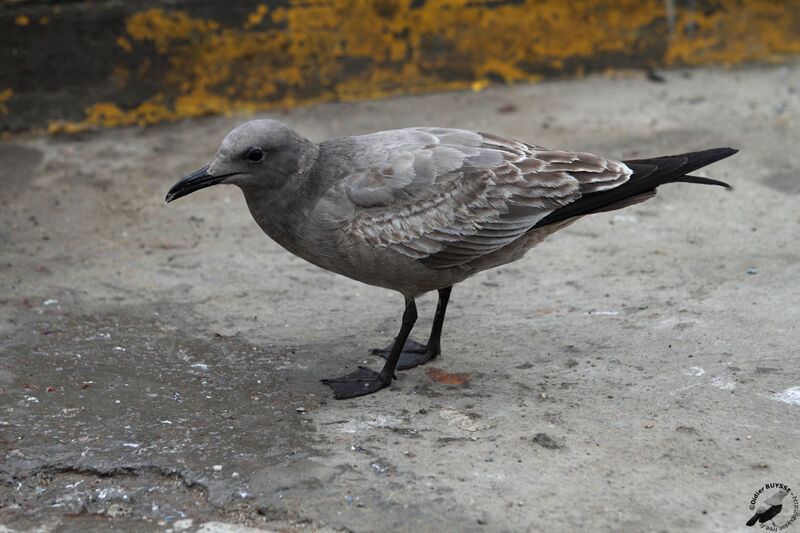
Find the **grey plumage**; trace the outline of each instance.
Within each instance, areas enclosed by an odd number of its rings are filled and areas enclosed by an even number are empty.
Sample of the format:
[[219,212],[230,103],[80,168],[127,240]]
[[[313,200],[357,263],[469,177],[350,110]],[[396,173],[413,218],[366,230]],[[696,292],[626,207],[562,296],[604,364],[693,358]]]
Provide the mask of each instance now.
[[[516,260],[548,235],[588,213],[618,208],[653,197],[656,186],[673,181],[693,181],[728,186],[713,180],[684,176],[688,172],[736,152],[726,149],[625,163],[588,153],[553,150],[484,133],[446,128],[408,128],[332,140],[315,145],[276,120],[255,120],[242,125],[227,135],[209,166],[177,183],[167,196],[167,202],[213,183],[237,184],[243,191],[251,214],[262,229],[287,250],[323,268],[366,283],[399,291],[409,300],[428,291],[445,289],[480,271]],[[572,208],[568,216],[558,214]]]

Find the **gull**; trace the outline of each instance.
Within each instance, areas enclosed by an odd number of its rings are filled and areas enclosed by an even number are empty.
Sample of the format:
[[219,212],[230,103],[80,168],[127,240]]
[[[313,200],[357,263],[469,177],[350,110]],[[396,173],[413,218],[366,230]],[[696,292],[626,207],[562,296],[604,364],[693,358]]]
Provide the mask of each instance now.
[[[440,355],[442,326],[452,286],[476,273],[517,260],[546,237],[586,215],[623,208],[653,198],[659,185],[676,182],[730,186],[723,182],[689,173],[738,152],[732,148],[720,148],[650,159],[619,161],[584,152],[546,149],[536,145],[476,131],[434,127],[413,127],[335,139],[315,144],[278,121],[265,119],[249,121],[228,133],[209,164],[177,182],[166,195],[167,203],[214,184],[233,184],[242,189],[249,211],[262,230],[286,250],[324,269],[373,285],[401,292],[405,300],[400,332],[388,348],[374,351],[387,359],[380,373],[365,367],[342,377],[323,380],[339,399],[369,394],[388,386],[396,371],[420,365]],[[425,345],[408,338],[417,317],[415,298],[435,289],[439,297],[431,331]]]

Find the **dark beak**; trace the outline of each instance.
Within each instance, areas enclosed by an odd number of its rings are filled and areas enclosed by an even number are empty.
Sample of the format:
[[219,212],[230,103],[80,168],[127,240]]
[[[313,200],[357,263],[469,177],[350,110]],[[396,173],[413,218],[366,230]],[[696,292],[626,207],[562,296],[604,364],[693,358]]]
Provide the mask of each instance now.
[[166,202],[168,203],[198,190],[218,184],[224,181],[230,174],[219,176],[212,176],[208,174],[208,165],[179,180],[170,190],[166,197]]

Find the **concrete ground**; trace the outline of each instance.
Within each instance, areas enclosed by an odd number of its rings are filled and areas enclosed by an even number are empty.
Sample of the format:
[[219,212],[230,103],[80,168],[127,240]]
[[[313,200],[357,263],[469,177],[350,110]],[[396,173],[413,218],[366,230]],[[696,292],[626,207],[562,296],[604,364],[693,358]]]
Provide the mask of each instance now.
[[[735,190],[680,184],[663,187],[657,198],[634,208],[589,217],[561,232],[517,262],[479,275],[455,287],[443,336],[443,356],[427,366],[403,372],[391,388],[371,396],[338,402],[318,380],[383,362],[367,353],[396,335],[403,304],[400,295],[332,275],[294,257],[264,236],[250,218],[238,189],[218,186],[165,206],[164,194],[177,179],[206,163],[227,131],[248,117],[212,118],[144,129],[124,129],[70,137],[29,137],[0,142],[0,223],[0,442],[0,531],[248,531],[252,528],[288,531],[743,531],[753,493],[768,482],[782,482],[800,492],[800,208],[800,63],[779,66],[667,71],[661,84],[638,73],[355,103],[330,104],[263,115],[283,120],[313,140],[412,125],[452,126],[490,131],[551,147],[587,150],[618,158],[646,157],[730,144],[742,153],[708,168],[706,175],[731,182]],[[425,337],[436,301],[432,294],[421,298],[417,337]]]

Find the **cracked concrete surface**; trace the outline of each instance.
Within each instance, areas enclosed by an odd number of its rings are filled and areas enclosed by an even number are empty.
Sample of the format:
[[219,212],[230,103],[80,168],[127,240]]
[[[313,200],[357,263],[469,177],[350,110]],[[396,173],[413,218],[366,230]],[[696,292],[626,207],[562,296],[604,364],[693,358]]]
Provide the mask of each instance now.
[[[318,379],[342,374],[359,364],[380,365],[367,351],[397,334],[402,297],[319,270],[282,250],[255,227],[236,188],[216,187],[165,207],[162,197],[177,178],[205,164],[226,132],[248,117],[212,118],[150,128],[107,131],[71,137],[26,137],[2,142],[0,305],[0,531],[244,531],[250,528],[295,531],[534,531],[552,530],[743,531],[751,493],[766,482],[782,482],[800,491],[800,283],[800,155],[800,64],[730,70],[704,69],[665,72],[666,83],[653,83],[638,73],[348,104],[329,104],[272,114],[314,140],[410,125],[441,125],[485,130],[549,146],[580,149],[620,158],[644,157],[731,144],[742,153],[706,169],[710,176],[731,182],[734,192],[683,184],[663,187],[656,199],[635,207],[588,218],[557,234],[516,263],[477,276],[455,287],[443,336],[443,356],[427,367],[403,372],[391,388],[367,397],[337,402]],[[431,294],[420,299],[418,333],[429,327],[436,299]]]

